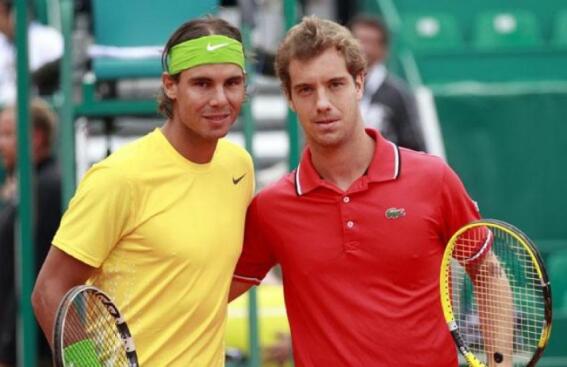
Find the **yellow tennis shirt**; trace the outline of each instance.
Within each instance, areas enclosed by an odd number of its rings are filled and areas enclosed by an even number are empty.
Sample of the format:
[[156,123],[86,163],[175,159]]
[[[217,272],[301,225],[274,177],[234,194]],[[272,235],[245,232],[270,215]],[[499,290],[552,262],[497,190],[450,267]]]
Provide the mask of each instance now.
[[79,186],[53,242],[56,247],[98,270],[88,282],[109,293],[123,313],[134,339],[141,366],[224,366],[224,336],[227,296],[232,274],[242,246],[245,213],[254,191],[254,173],[251,158],[245,150],[223,139],[219,141],[213,158],[209,164],[195,164],[182,157],[169,143],[160,130],[151,133],[116,152],[91,168]]

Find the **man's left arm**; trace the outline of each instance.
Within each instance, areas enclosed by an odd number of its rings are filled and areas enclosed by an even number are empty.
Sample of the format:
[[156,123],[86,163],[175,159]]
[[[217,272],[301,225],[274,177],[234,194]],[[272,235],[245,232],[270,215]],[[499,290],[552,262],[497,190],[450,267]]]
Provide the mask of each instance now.
[[[487,230],[484,241],[475,241],[476,246],[469,248],[463,248],[461,253],[468,254],[467,258],[459,259],[466,270],[473,284],[474,293],[476,298],[485,348],[489,367],[512,367],[512,361],[504,360],[497,364],[494,359],[495,353],[500,353],[504,356],[512,354],[513,334],[514,317],[513,312],[513,297],[508,278],[500,262],[492,250],[493,235]],[[442,238],[446,244],[450,237],[463,226],[481,218],[478,206],[470,197],[460,179],[450,167],[446,166],[442,182],[442,200],[441,207],[445,215],[444,220],[444,232]],[[510,300],[504,303],[498,300]]]
[[[482,261],[468,268],[467,271],[473,284],[473,288],[477,304],[486,355],[489,367],[513,367],[513,362],[509,356],[513,356],[514,322],[514,308],[513,295],[508,278],[498,259],[490,249]],[[504,359],[497,363],[499,359],[498,354]]]

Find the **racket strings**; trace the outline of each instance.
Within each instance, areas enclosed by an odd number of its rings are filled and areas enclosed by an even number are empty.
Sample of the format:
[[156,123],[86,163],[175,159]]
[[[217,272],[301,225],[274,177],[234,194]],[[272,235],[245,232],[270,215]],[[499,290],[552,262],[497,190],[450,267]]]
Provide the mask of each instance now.
[[526,248],[513,236],[498,228],[472,227],[457,239],[452,258],[450,271],[452,303],[455,318],[461,334],[473,353],[478,356],[485,356],[484,363],[492,360],[494,353],[499,353],[506,359],[516,362],[527,362],[538,344],[544,323],[544,301],[541,279]]
[[64,359],[72,360],[75,366],[128,366],[124,344],[118,333],[114,317],[107,311],[105,306],[94,292],[83,292],[73,299],[68,311],[63,332],[63,341]]

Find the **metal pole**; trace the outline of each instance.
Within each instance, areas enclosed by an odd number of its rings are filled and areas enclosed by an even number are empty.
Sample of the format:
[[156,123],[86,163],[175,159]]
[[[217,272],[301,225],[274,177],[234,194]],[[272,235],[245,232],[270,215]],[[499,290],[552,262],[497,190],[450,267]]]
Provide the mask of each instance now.
[[66,208],[75,191],[76,181],[75,146],[75,136],[73,103],[72,76],[72,49],[73,1],[69,0],[61,0],[62,30],[64,41],[64,51],[62,59],[60,72],[61,78],[61,90],[59,95],[60,127],[59,131],[60,141],[59,159],[61,163],[62,175],[62,208]]
[[[245,142],[245,148],[255,160],[255,156],[253,147],[254,125],[254,121],[252,113],[252,98],[254,97],[249,94],[247,100],[244,104],[242,109],[243,115],[243,130]],[[245,49],[250,50],[252,49],[251,38],[251,27],[247,24],[242,24],[241,30]],[[247,60],[246,68],[247,78],[247,85],[254,85],[254,68],[250,65],[251,61]]]
[[17,292],[19,300],[18,315],[18,365],[24,367],[35,367],[37,362],[37,333],[31,301],[31,295],[35,279],[35,260],[33,212],[33,165],[31,149],[31,144],[29,104],[30,81],[28,57],[28,12],[26,0],[16,0],[15,4],[16,20],[17,80],[17,170],[19,185],[19,205],[18,209],[16,258],[18,287]]
[[249,338],[250,354],[249,367],[257,367],[261,366],[259,334],[259,325],[257,299],[257,290],[254,286],[248,293],[248,300],[249,322]]
[[[248,367],[259,367],[261,363],[259,335],[259,326],[257,300],[257,291],[255,287],[248,292],[249,338],[249,343],[250,357],[248,363]],[[252,96],[248,96],[248,99],[242,108],[243,116],[243,130],[245,141],[245,147],[251,155],[253,159],[255,158],[253,146],[254,126],[254,121],[252,113]],[[243,23],[241,28],[245,49],[251,50],[251,30],[249,24]],[[247,65],[247,83],[252,86],[254,82],[254,69],[248,62]]]
[[[297,118],[296,114],[288,108],[287,121],[287,125],[289,144],[288,166],[290,170],[295,168],[298,164],[300,151],[300,135]],[[297,5],[296,0],[284,0],[284,7],[285,27],[287,31],[297,23]]]

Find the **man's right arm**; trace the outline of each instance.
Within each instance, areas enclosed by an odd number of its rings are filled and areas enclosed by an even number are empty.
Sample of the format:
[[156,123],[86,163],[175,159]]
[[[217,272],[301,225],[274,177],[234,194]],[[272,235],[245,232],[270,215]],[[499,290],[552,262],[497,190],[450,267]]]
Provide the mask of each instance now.
[[32,298],[33,309],[39,324],[50,345],[52,344],[52,335],[56,312],[60,302],[67,291],[73,287],[79,285],[84,284],[96,269],[78,260],[52,245],[46,259],[40,271],[33,291]]
[[272,267],[277,263],[269,245],[270,239],[266,237],[264,233],[265,225],[262,221],[262,217],[259,211],[259,204],[260,192],[252,201],[248,208],[246,217],[244,238],[242,250],[240,257],[236,265],[229,292],[228,301],[230,302],[244,293],[254,285],[259,285],[264,277]]

